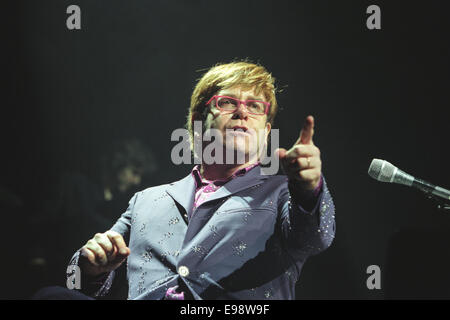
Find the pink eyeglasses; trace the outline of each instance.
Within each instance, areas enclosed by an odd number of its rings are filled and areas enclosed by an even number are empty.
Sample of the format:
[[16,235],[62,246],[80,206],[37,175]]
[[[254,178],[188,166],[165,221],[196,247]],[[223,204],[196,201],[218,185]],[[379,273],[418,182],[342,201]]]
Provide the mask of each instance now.
[[215,105],[217,109],[228,112],[233,113],[237,110],[240,104],[244,104],[248,113],[256,115],[262,115],[267,114],[269,109],[270,103],[258,100],[240,100],[236,98],[225,96],[214,95],[206,104],[206,106],[210,104],[212,100],[215,100]]

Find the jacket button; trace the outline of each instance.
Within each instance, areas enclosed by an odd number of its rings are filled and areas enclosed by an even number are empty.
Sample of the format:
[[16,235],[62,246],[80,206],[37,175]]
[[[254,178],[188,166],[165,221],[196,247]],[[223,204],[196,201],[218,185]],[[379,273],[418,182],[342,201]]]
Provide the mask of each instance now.
[[185,266],[180,266],[178,269],[178,273],[183,277],[187,277],[189,274],[189,269]]

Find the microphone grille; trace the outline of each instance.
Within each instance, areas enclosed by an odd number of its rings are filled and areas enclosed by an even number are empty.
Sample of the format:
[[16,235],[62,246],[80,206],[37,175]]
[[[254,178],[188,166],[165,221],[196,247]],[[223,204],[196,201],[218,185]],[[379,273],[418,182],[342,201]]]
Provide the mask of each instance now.
[[369,176],[370,176],[375,179],[382,182],[391,182],[394,175],[394,174],[396,167],[390,163],[384,160],[377,159],[373,159],[370,165],[368,172]]

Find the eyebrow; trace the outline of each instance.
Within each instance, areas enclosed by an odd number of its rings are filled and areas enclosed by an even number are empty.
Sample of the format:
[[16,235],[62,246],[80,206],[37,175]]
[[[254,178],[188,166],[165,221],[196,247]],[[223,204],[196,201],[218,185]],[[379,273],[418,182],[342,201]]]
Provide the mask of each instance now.
[[[224,92],[226,93],[222,93],[218,95],[229,96],[234,98],[238,98],[235,94],[231,93],[228,93]],[[253,96],[248,96],[246,100],[256,100],[263,101],[265,100],[261,98],[257,98]]]

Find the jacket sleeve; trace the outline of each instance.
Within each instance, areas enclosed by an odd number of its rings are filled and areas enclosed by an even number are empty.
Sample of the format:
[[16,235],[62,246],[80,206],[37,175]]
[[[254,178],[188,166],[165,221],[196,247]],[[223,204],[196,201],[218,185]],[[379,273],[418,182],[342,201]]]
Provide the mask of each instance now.
[[282,234],[286,249],[296,262],[303,261],[309,256],[316,254],[324,250],[330,246],[335,236],[335,207],[325,180],[322,175],[322,187],[318,195],[307,201],[303,195],[296,194],[295,189],[287,186],[282,191],[279,200],[279,205]]
[[[80,291],[87,295],[95,297],[101,297],[107,295],[110,289],[114,279],[115,274],[114,270],[108,273],[105,273],[93,278],[84,276],[82,270],[80,270],[80,280],[81,286]],[[137,193],[131,198],[127,209],[110,229],[121,234],[128,246],[132,217],[138,193]],[[79,267],[79,263],[81,258],[81,248],[72,256],[67,269],[67,281],[76,282],[73,274],[74,266]]]

